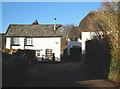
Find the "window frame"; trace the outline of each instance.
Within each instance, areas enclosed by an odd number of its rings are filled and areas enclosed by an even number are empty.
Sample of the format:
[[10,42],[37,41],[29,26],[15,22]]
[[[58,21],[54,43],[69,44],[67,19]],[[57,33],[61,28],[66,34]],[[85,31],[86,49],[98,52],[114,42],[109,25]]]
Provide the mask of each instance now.
[[11,40],[11,45],[14,46],[20,46],[20,41],[19,37],[12,37]]
[[25,42],[25,46],[33,46],[33,38],[31,37],[26,37],[24,41]]
[[[41,50],[36,50],[36,57],[40,57],[41,56],[41,52],[40,54]],[[39,55],[38,56],[38,54],[39,54]]]
[[46,49],[46,57],[47,57],[51,58],[53,54],[53,49]]

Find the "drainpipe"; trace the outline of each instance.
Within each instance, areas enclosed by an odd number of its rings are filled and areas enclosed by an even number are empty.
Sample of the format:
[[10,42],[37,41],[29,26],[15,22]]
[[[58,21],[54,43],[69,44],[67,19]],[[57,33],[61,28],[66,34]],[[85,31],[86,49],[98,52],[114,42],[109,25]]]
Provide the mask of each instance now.
[[24,51],[25,49],[25,36],[24,38]]
[[12,56],[12,37],[10,37],[10,53]]

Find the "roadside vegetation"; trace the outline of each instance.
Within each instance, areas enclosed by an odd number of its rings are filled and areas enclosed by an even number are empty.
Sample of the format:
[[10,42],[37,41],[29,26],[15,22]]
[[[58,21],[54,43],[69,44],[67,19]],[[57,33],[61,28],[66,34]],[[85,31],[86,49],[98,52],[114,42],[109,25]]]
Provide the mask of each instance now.
[[96,33],[100,35],[98,36],[107,37],[108,41],[109,41],[110,49],[110,53],[112,57],[111,58],[110,71],[109,76],[108,74],[109,79],[115,82],[120,83],[120,75],[119,77],[120,71],[120,59],[119,54],[120,56],[119,52],[120,54],[120,44],[119,46],[120,42],[119,38],[120,34],[119,36],[120,32],[119,26],[120,20],[120,12],[119,10],[120,2],[116,2],[115,1],[111,2],[104,2],[101,4],[101,8],[99,8],[100,15],[95,19],[95,23],[94,24],[95,26],[99,26],[102,30],[102,34],[98,33]]
[[[29,65],[29,60],[24,58],[22,53],[16,53],[19,51],[17,50],[4,49],[2,53],[2,86],[5,87],[18,87],[22,86],[22,83],[23,85],[26,80],[27,82],[27,77],[30,76],[26,74],[26,69],[28,69],[28,68],[30,64]],[[13,52],[12,54],[10,53]]]

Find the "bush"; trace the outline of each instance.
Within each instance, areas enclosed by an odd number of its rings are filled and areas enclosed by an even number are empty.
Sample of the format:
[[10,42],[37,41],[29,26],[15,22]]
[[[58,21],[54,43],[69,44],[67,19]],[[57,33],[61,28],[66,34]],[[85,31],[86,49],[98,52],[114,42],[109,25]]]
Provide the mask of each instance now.
[[11,55],[4,53],[3,57],[2,61],[3,59],[2,64],[2,86],[5,87],[12,87],[17,86],[15,87],[19,86],[23,85],[21,84],[24,83],[25,71],[29,66],[28,61],[20,58],[16,58],[18,57],[15,55]]
[[120,73],[119,75],[120,71],[120,63],[118,58],[118,54],[115,50],[113,51],[112,52],[112,60],[110,70],[109,79],[115,82],[120,84],[120,75],[119,77]]
[[6,48],[1,51],[8,54],[15,53],[16,53],[18,49],[6,49]]
[[108,41],[104,39],[103,39],[100,41],[96,39],[92,39],[94,40],[90,40],[86,42],[86,53],[84,61],[84,66],[90,71],[95,73],[100,76],[104,78],[107,78],[109,73],[109,71],[111,60],[110,50],[110,46],[108,44],[110,43],[105,43]]

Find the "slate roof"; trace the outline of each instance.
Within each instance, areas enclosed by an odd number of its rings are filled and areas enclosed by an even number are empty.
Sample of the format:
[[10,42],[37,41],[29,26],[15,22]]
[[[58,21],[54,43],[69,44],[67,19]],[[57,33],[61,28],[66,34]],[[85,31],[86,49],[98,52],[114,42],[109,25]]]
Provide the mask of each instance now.
[[95,23],[96,25],[95,21],[98,16],[103,12],[99,11],[91,11],[86,15],[88,16],[85,16],[82,20],[79,25],[79,30],[82,31],[86,32],[91,31],[101,30],[100,26],[99,28],[99,22],[98,24],[97,22],[98,26],[95,27]]
[[54,24],[42,25],[44,24],[36,25],[22,25],[14,24],[10,24],[7,30],[6,35],[7,36],[12,37],[13,36],[22,37],[20,36],[25,37],[46,37],[51,36],[49,37],[53,36],[53,37],[57,36],[61,36],[60,29],[61,31],[60,27],[63,25],[57,24],[56,25],[56,30],[52,30],[54,29]]

